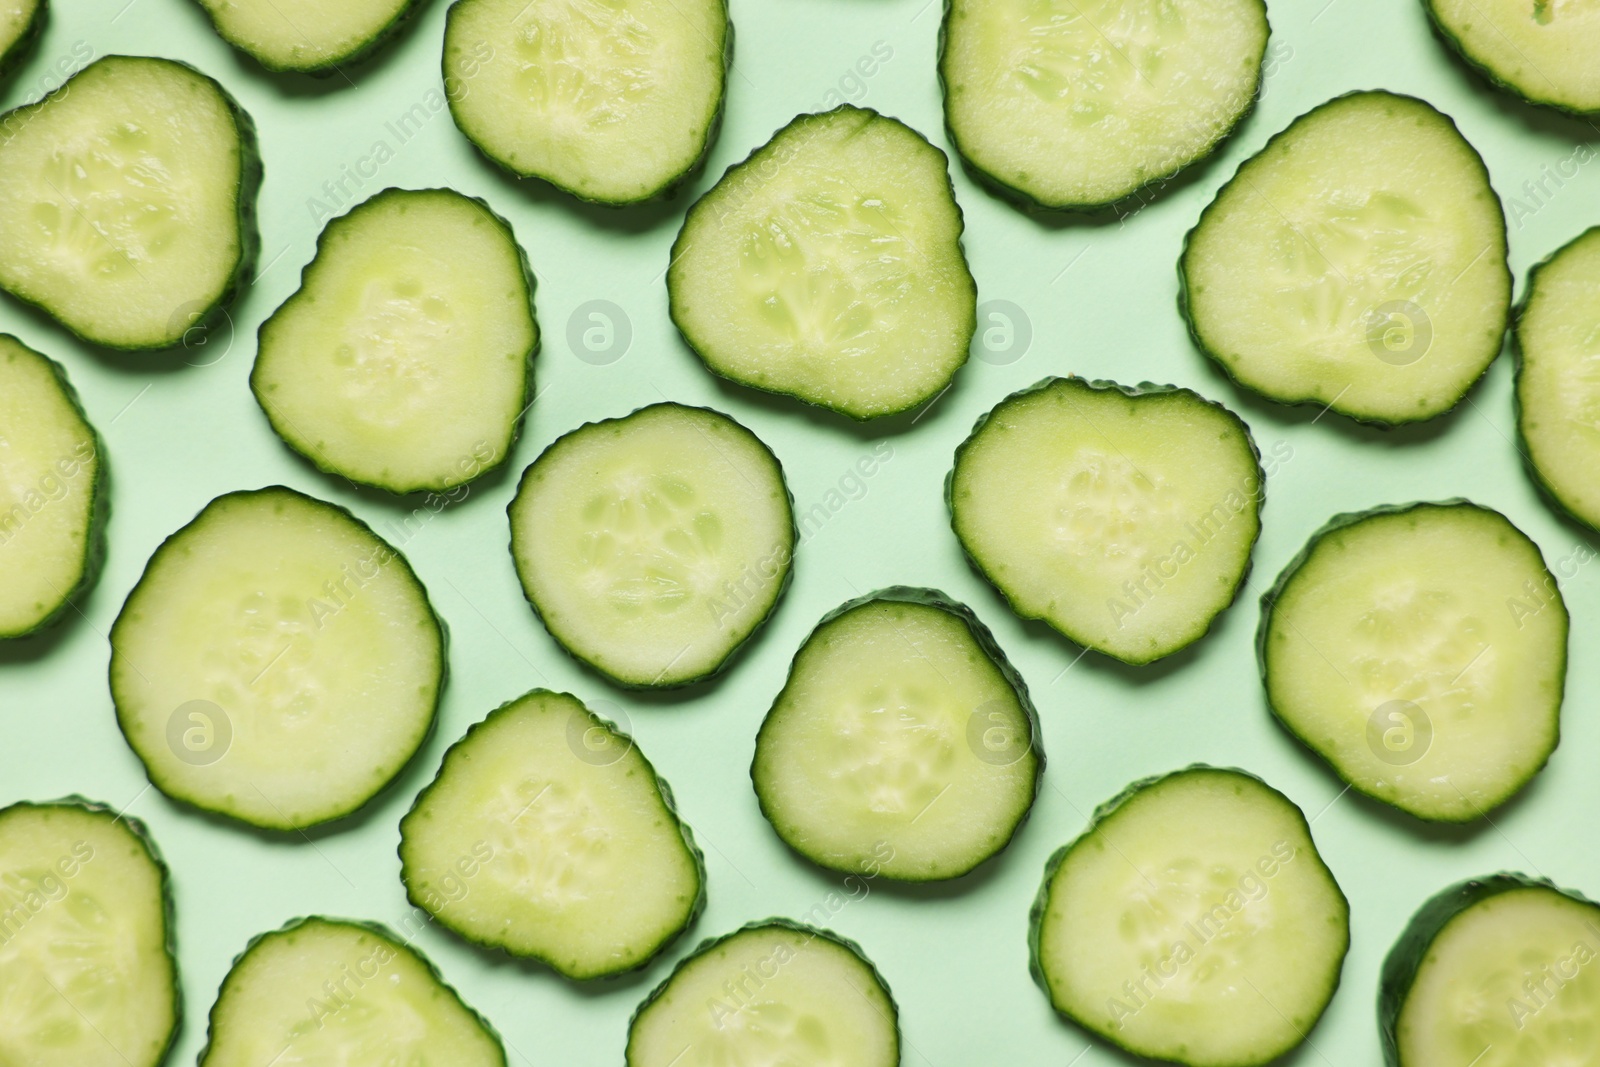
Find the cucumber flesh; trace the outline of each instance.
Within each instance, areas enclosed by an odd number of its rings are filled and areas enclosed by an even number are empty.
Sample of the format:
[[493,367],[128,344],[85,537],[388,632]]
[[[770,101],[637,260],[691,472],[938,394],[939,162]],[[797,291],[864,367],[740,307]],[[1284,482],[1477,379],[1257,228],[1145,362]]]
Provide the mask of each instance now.
[[691,208],[673,248],[667,276],[671,314],[684,338],[713,372],[747,386],[788,395],[862,420],[917,407],[943,390],[966,360],[976,321],[976,288],[961,248],[962,214],[954,199],[945,156],[911,128],[875,112],[846,105],[824,114],[800,116],[724,177]]
[[1097,813],[1089,831],[1052,857],[1033,915],[1034,974],[1058,1011],[1119,1047],[1138,1055],[1198,1067],[1251,1067],[1268,1063],[1302,1043],[1335,992],[1349,941],[1349,905],[1317,852],[1300,809],[1261,780],[1239,771],[1196,767],[1138,783]]
[[349,814],[370,799],[408,762],[431,729],[442,681],[443,636],[424,589],[401,556],[345,510],[279,486],[221,496],[156,550],[112,628],[111,688],[121,729],[155,785],[173,798],[259,827],[299,829]]
[[170,901],[165,869],[138,825],[105,809],[73,800],[41,805],[22,803],[0,811],[0,1064],[34,1067],[159,1067],[175,1035],[180,1007],[169,929]]
[[989,178],[1049,208],[1087,208],[1107,205],[1206,156],[1251,108],[1258,86],[1268,35],[1267,12],[1261,0],[955,0],[947,7],[940,64],[948,126],[961,154]]
[[789,677],[759,731],[751,775],[763,812],[786,843],[824,868],[912,881],[952,878],[964,874],[1005,847],[1029,812],[1043,771],[1034,712],[1024,684],[970,610],[931,590],[895,588],[848,603],[822,620],[797,653]]
[[59,366],[10,336],[0,334],[0,576],[0,639],[32,634],[57,617],[88,577],[98,545],[96,522],[103,487],[98,442]]
[[1498,512],[1457,500],[1336,517],[1288,567],[1264,599],[1259,649],[1270,708],[1283,725],[1327,761],[1352,787],[1422,819],[1459,822],[1480,818],[1521,789],[1544,765],[1557,743],[1566,668],[1568,613],[1537,546]]
[[314,0],[198,0],[222,38],[257,60],[266,70],[334,74],[338,64],[353,62],[378,46],[409,14],[416,0],[351,0],[331,6]]
[[469,481],[505,460],[527,405],[531,384],[530,362],[539,337],[532,310],[532,286],[510,226],[477,200],[446,189],[419,191],[388,189],[328,224],[300,288],[263,324],[251,387],[275,429],[286,442],[322,468],[397,493],[447,489]]
[[1530,102],[1580,114],[1600,113],[1600,73],[1592,59],[1600,50],[1600,10],[1578,0],[1425,0],[1429,13],[1444,37],[1468,62],[1484,71],[1491,81]]
[[1239,169],[1189,233],[1180,266],[1191,333],[1202,350],[1243,386],[1284,403],[1315,403],[1360,420],[1391,424],[1428,420],[1455,406],[1501,350],[1511,293],[1503,212],[1480,157],[1448,118],[1420,100],[1384,92],[1358,92],[1337,98],[1300,117]]
[[29,47],[42,31],[46,16],[46,0],[0,0],[0,75],[8,73],[16,67]]

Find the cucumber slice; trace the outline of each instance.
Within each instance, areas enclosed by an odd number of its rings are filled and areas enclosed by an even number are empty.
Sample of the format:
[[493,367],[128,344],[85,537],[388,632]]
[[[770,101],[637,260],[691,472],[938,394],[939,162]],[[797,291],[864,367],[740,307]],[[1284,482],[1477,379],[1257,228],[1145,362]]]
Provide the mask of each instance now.
[[939,67],[947,126],[960,155],[987,179],[1046,208],[1087,209],[1111,204],[1208,156],[1251,109],[1258,91],[1269,30],[1265,4],[1258,0],[950,0],[942,26]]
[[627,1067],[722,1067],[729,1064],[828,1064],[832,1067],[896,1067],[901,1060],[897,1008],[882,978],[857,945],[830,932],[774,918],[706,942],[676,968],[641,1004],[630,1024],[626,1053]]
[[1348,902],[1315,848],[1303,812],[1279,792],[1245,771],[1197,766],[1135,783],[1097,811],[1087,831],[1052,857],[1031,918],[1032,971],[1057,1011],[1091,1032],[1134,1054],[1199,1067],[1252,1067],[1270,1062],[1302,1043],[1334,995],[1350,940]]
[[421,953],[378,924],[314,917],[294,920],[281,929],[256,937],[233,963],[211,1010],[208,1042],[199,1057],[200,1067],[263,1067],[269,1063],[337,1065],[347,1067],[448,1064],[452,1067],[506,1067],[506,1058],[499,1037],[483,1018],[466,1005]]
[[434,722],[444,667],[444,634],[425,591],[403,556],[347,511],[281,486],[220,496],[157,548],[111,629],[110,685],[120,728],[155,786],[175,800],[266,829],[299,829],[338,818],[359,809],[395,777],[424,741]]
[[338,73],[339,65],[357,62],[372,53],[393,35],[415,11],[417,0],[362,0],[331,5],[312,0],[197,0],[223,39],[271,71],[294,71],[325,78]]
[[1302,115],[1245,164],[1209,205],[1188,235],[1180,263],[1182,306],[1195,344],[1240,385],[1283,403],[1315,403],[1366,423],[1399,424],[1430,419],[1454,407],[1494,360],[1503,342],[1511,293],[1504,215],[1481,158],[1448,117],[1416,98],[1377,91],[1343,95]]
[[0,115],[0,288],[42,309],[87,342],[118,349],[159,349],[178,344],[188,331],[220,314],[253,263],[256,246],[253,204],[261,173],[250,119],[217,83],[187,65],[164,59],[112,55],[93,62],[42,101]]
[[976,288],[960,244],[964,218],[954,196],[945,155],[908,126],[872,111],[846,105],[824,114],[800,115],[692,205],[673,247],[667,277],[671,317],[687,342],[713,372],[749,387],[786,395],[863,420],[907,411],[942,392],[965,361],[976,325]]
[[0,76],[6,75],[15,69],[41,35],[47,20],[47,0],[3,0],[0,4]]
[[1044,772],[1037,717],[1024,682],[972,610],[935,590],[893,587],[850,601],[826,615],[798,650],[787,681],[759,730],[751,776],[762,811],[784,842],[820,866],[850,873],[867,871],[907,882],[947,879],[967,873],[1007,845],[1030,811]]
[[157,1067],[164,1062],[177,1030],[181,1006],[174,953],[171,888],[165,865],[141,823],[75,797],[47,804],[17,803],[0,811],[0,1063],[20,1067]]
[[1465,500],[1405,505],[1335,516],[1288,566],[1263,599],[1258,653],[1270,707],[1277,720],[1355,789],[1425,820],[1455,822],[1478,819],[1516,793],[1542,768],[1557,745],[1567,657],[1568,614],[1559,590],[1536,545],[1501,514]]
[[37,632],[62,616],[71,598],[91,583],[103,552],[103,522],[107,509],[106,480],[98,436],[88,422],[62,367],[8,335],[0,334],[0,541],[0,639],[23,637]]
[[1233,602],[1248,573],[1251,551],[1259,533],[1263,482],[1258,453],[1246,424],[1226,408],[1183,388],[1145,384],[1135,388],[1075,378],[1050,378],[1010,396],[982,418],[959,449],[945,489],[953,527],[970,561],[1023,618],[1044,620],[1071,640],[1130,664],[1145,664],[1184,648],[1203,636],[1216,616]]
[[1596,1005],[1600,997],[1600,907],[1579,894],[1517,874],[1504,873],[1451,886],[1426,902],[1412,919],[1384,962],[1379,995],[1380,1028],[1388,1067],[1442,1067],[1473,1062],[1478,1067],[1524,1067],[1535,1064],[1592,1065],[1600,1061],[1600,1038],[1596,1034]]
[[702,161],[720,120],[733,39],[726,0],[639,0],[602,4],[573,0],[459,0],[448,9],[442,65],[450,110],[459,129],[490,159],[516,175],[539,178],[584,200],[621,205],[647,200],[670,191]]
[[669,789],[631,739],[568,694],[536,690],[492,712],[446,752],[440,771],[400,823],[402,875],[409,900],[470,941],[546,962],[568,978],[584,979],[613,975],[645,965],[688,926],[704,903],[703,862],[688,829],[675,814]]
[[251,388],[280,438],[323,470],[396,493],[448,489],[472,480],[505,460],[529,403],[538,333],[532,310],[533,281],[509,225],[482,201],[445,189],[418,191],[387,189],[327,224],[300,288],[262,324]]
[[1580,115],[1600,114],[1600,73],[1593,60],[1600,51],[1600,14],[1592,5],[1568,0],[1423,0],[1432,21],[1442,39],[1468,63],[1483,73],[1493,84],[1529,102]]
[[509,509],[512,554],[526,597],[554,639],[570,654],[623,686],[644,688],[680,686],[715,675],[770,615],[789,580],[796,536],[791,500],[778,459],[755,435],[725,414],[663,402],[637,410],[628,416],[587,424],[559,438],[527,468]]

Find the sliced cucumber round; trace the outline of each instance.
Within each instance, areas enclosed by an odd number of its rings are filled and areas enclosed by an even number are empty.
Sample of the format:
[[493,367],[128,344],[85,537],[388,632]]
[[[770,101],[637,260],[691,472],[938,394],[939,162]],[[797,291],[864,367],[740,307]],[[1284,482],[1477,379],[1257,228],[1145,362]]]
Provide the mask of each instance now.
[[403,557],[347,511],[282,486],[220,496],[158,548],[111,629],[110,685],[120,728],[155,786],[174,799],[263,828],[298,829],[339,818],[362,806],[398,774],[432,730],[444,669],[444,634],[421,584]]
[[160,1067],[175,1037],[181,1009],[174,952],[171,889],[165,865],[141,823],[78,797],[46,804],[18,803],[0,811],[0,1063],[17,1067]]
[[1185,388],[1145,385],[1136,388],[1074,378],[1050,378],[1008,397],[982,418],[959,449],[945,489],[954,529],[969,559],[1023,618],[1042,619],[1073,641],[1125,662],[1140,665],[1176,652],[1202,637],[1216,616],[1233,602],[1247,575],[1251,552],[1259,533],[1264,478],[1247,424],[1229,410]]
[[725,176],[691,208],[673,247],[667,278],[671,316],[684,338],[713,372],[746,386],[786,395],[863,420],[917,407],[944,390],[966,360],[976,325],[976,288],[961,246],[963,218],[954,196],[945,155],[904,123],[847,104],[828,113],[799,116]]
[[829,1064],[833,1067],[896,1067],[901,1061],[897,1010],[890,993],[876,969],[855,944],[827,931],[775,918],[706,942],[679,964],[639,1007],[630,1024],[626,1053],[627,1067],[723,1067],[728,1064],[766,1063]]
[[1505,335],[1511,290],[1504,215],[1480,156],[1447,117],[1422,100],[1374,90],[1337,97],[1297,119],[1244,164],[1203,213],[1187,237],[1180,265],[1183,309],[1196,345],[1240,385],[1283,403],[1315,403],[1361,421],[1394,425],[1430,419],[1456,406],[1499,353]]
[[1499,512],[1457,500],[1396,506],[1334,517],[1291,562],[1265,597],[1258,641],[1262,673],[1271,710],[1285,728],[1325,760],[1353,788],[1425,820],[1463,822],[1479,818],[1514,795],[1542,768],[1557,745],[1567,657],[1568,615],[1560,592],[1536,545]]
[[725,414],[663,402],[640,409],[627,416],[584,425],[558,439],[528,467],[509,509],[513,557],[525,594],[549,632],[569,653],[623,686],[677,687],[715,675],[771,613],[789,580],[796,537],[791,501],[777,457],[751,432]]
[[1246,772],[1198,766],[1136,783],[1098,810],[1085,833],[1053,855],[1031,916],[1032,973],[1059,1012],[1120,1048],[1141,1056],[1199,1067],[1254,1067],[1271,1061],[1303,1043],[1337,989],[1350,938],[1348,902],[1317,852],[1302,811],[1278,791]]
[[409,900],[470,941],[544,961],[567,977],[587,980],[642,967],[689,925],[704,902],[702,857],[672,806],[670,791],[632,740],[568,694],[536,690],[494,711],[447,752],[437,778],[421,794],[400,824],[402,875]]
[[939,63],[947,125],[959,153],[986,178],[1043,206],[1082,209],[1108,205],[1207,156],[1250,110],[1258,90],[1269,31],[1265,4],[1260,0],[952,0],[945,8]]
[[208,1043],[199,1056],[200,1067],[263,1067],[268,1064],[337,1064],[341,1067],[448,1064],[452,1067],[506,1067],[506,1058],[499,1037],[486,1021],[463,1002],[427,958],[380,925],[314,917],[292,921],[280,930],[257,936],[234,962],[211,1010]]
[[751,776],[762,811],[788,846],[825,868],[910,881],[949,879],[966,873],[1005,847],[1030,812],[1044,769],[1036,714],[1025,684],[972,610],[935,590],[893,587],[848,602],[825,616],[797,652],[787,680],[759,730]]
[[532,389],[531,361],[539,339],[532,307],[533,281],[511,228],[482,201],[447,189],[417,191],[387,189],[328,224],[297,291],[263,323],[250,387],[280,437],[321,469],[397,493],[450,488],[470,481],[504,461],[519,429]]
[[187,65],[164,59],[112,55],[95,61],[41,101],[0,115],[0,288],[42,309],[88,342],[119,349],[158,349],[178,344],[188,331],[220,314],[253,262],[256,242],[253,208],[260,172],[251,120],[216,82]]
[[197,0],[222,38],[270,71],[293,71],[324,77],[336,74],[340,65],[357,62],[373,52],[404,24],[415,9],[417,0],[360,0],[329,5],[313,0]]
[[3,0],[0,4],[0,77],[9,74],[18,65],[41,34],[47,19],[47,0]]
[[540,178],[584,200],[613,204],[637,203],[668,192],[702,161],[720,119],[733,38],[725,0],[629,0],[625,3],[595,4],[577,0],[458,0],[448,9],[442,65],[450,110],[458,127],[487,157],[516,175]]
[[1479,1067],[1524,1067],[1535,1064],[1592,1065],[1600,1061],[1600,966],[1600,907],[1585,897],[1518,874],[1505,873],[1459,883],[1434,896],[1417,911],[1384,962],[1379,993],[1380,1029],[1388,1067],[1431,1067],[1472,1063]]
[[1600,114],[1600,72],[1593,59],[1600,54],[1600,13],[1591,5],[1570,0],[1423,0],[1439,35],[1470,64],[1483,72],[1492,83],[1530,102],[1581,115]]
[[8,335],[0,335],[0,499],[0,639],[22,637],[38,632],[61,616],[73,596],[87,586],[97,570],[103,546],[103,522],[107,508],[105,468],[101,460],[99,439],[87,420],[62,367]]

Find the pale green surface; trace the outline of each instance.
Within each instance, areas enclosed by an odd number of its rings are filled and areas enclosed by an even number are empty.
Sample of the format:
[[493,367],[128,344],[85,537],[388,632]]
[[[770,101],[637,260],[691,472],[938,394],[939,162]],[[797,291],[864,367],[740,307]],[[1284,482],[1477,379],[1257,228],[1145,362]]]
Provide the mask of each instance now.
[[[621,1063],[628,1014],[696,940],[771,914],[812,915],[863,943],[900,1002],[907,1065],[1066,1067],[1088,1039],[1054,1016],[1026,971],[1026,917],[1047,856],[1129,780],[1201,760],[1254,770],[1307,810],[1320,851],[1353,901],[1353,945],[1343,987],[1311,1040],[1334,1067],[1379,1063],[1374,1004],[1379,963],[1413,909],[1448,882],[1508,866],[1600,894],[1600,861],[1588,816],[1600,807],[1600,660],[1585,652],[1600,636],[1600,562],[1585,563],[1566,584],[1575,647],[1561,748],[1524,797],[1494,814],[1496,829],[1432,830],[1347,794],[1331,774],[1270,721],[1255,674],[1255,597],[1331,513],[1386,502],[1467,494],[1504,512],[1537,541],[1556,572],[1583,537],[1538,498],[1513,449],[1509,360],[1500,359],[1460,413],[1391,435],[1247,399],[1191,348],[1173,305],[1181,236],[1235,166],[1296,115],[1343,90],[1379,86],[1424,96],[1458,119],[1507,195],[1572,158],[1580,124],[1523,108],[1469,80],[1431,37],[1420,4],[1349,0],[1274,3],[1271,73],[1260,108],[1214,164],[1122,226],[1040,225],[955,175],[981,300],[1010,299],[1032,316],[1032,349],[1005,367],[974,359],[865,480],[866,493],[809,528],[789,595],[720,685],[655,701],[620,693],[562,655],[524,604],[505,545],[513,478],[491,476],[450,511],[400,533],[396,505],[314,472],[274,438],[246,388],[257,324],[294,289],[318,231],[305,199],[383,136],[395,154],[364,187],[455,185],[509,217],[541,277],[537,300],[547,342],[536,371],[541,392],[511,463],[517,473],[560,432],[667,398],[724,408],[762,436],[785,463],[800,513],[825,500],[876,439],[837,420],[718,383],[672,334],[660,274],[687,199],[617,214],[502,180],[456,131],[441,107],[404,146],[384,126],[440,87],[437,65],[445,5],[435,2],[375,65],[349,72],[360,87],[287,94],[216,38],[189,0],[137,0],[111,25],[126,0],[62,3],[42,44],[0,96],[14,105],[80,37],[96,49],[179,54],[220,79],[256,118],[268,166],[262,202],[264,278],[231,310],[237,330],[186,356],[101,358],[9,299],[0,299],[0,327],[66,364],[110,455],[114,501],[108,567],[94,591],[44,644],[0,651],[0,803],[84,791],[147,819],[175,873],[187,1019],[173,1065],[192,1064],[216,986],[249,937],[308,911],[400,922],[406,912],[395,853],[398,820],[452,741],[496,705],[538,684],[573,691],[610,718],[623,710],[707,853],[709,908],[688,936],[640,976],[582,994],[554,975],[504,965],[433,928],[416,938],[468,1000],[506,1034],[512,1063],[588,1067]],[[407,553],[451,627],[451,672],[438,729],[414,764],[353,828],[270,842],[193,816],[148,789],[137,762],[118,737],[105,684],[106,631],[152,549],[217,493],[280,481],[349,506]],[[1071,370],[1094,377],[1178,382],[1239,409],[1268,458],[1265,527],[1248,593],[1190,654],[1138,671],[1089,655],[1054,683],[1078,652],[1040,626],[1022,626],[961,560],[940,493],[953,450],[977,416],[1014,389]],[[823,613],[852,596],[895,583],[937,586],[976,609],[1031,686],[1051,763],[1033,817],[1007,852],[959,887],[902,892],[874,883],[865,899],[796,860],[762,820],[746,777],[757,728],[799,644]],[[903,118],[945,147],[933,61],[939,9],[920,0],[734,0],[738,47],[727,121],[696,193],[802,109],[833,105],[841,79],[880,40],[893,49],[862,101]],[[1589,162],[1533,216],[1511,204],[1511,249],[1519,293],[1527,267],[1600,217],[1600,164]],[[603,367],[576,358],[566,342],[568,317],[595,298],[625,306],[634,327],[629,354]],[[1097,1046],[1077,1067],[1128,1062]],[[1297,1067],[1326,1067],[1309,1047],[1289,1059]]]

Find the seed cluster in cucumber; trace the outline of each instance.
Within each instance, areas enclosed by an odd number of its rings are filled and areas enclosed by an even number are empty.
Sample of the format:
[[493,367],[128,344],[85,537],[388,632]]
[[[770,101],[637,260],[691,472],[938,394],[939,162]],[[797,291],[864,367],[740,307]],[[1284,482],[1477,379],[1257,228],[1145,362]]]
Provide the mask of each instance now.
[[1560,0],[1422,0],[1439,34],[1456,52],[1494,84],[1529,102],[1581,115],[1600,114],[1600,71],[1592,60],[1600,50],[1600,13],[1591,5]]

